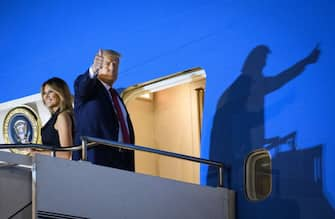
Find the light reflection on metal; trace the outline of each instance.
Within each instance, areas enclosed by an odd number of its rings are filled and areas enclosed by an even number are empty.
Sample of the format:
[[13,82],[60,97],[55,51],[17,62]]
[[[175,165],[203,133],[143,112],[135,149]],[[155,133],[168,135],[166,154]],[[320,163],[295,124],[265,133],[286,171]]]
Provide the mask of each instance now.
[[197,93],[197,105],[198,119],[199,135],[201,140],[201,133],[202,127],[203,115],[204,99],[204,89],[202,88],[199,88],[195,89]]
[[121,96],[126,104],[134,98],[135,98],[143,94],[148,92],[152,93],[158,91],[189,82],[198,80],[206,77],[206,73],[205,72],[202,68],[198,67],[194,68],[166,76],[155,79],[139,84],[129,87],[122,92]]

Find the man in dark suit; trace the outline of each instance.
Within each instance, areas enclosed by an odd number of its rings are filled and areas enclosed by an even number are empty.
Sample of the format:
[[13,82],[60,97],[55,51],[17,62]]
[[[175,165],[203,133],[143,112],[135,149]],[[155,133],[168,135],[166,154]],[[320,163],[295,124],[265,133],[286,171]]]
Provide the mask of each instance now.
[[[112,86],[117,79],[120,54],[112,50],[99,50],[92,65],[85,73],[78,76],[74,83],[75,93],[74,107],[75,117],[75,128],[76,132],[75,139],[75,144],[81,144],[80,136],[89,136],[122,142],[120,143],[134,144],[134,130],[128,113],[123,101]],[[127,170],[134,171],[134,152],[130,150],[121,149],[104,146],[98,146],[88,150],[88,160],[95,164],[107,166]],[[73,160],[80,160],[80,151],[73,153]]]

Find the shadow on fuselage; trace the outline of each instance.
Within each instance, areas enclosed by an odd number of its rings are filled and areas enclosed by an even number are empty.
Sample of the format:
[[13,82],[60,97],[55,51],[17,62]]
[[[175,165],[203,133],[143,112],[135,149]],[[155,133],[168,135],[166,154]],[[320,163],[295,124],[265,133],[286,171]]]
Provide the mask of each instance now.
[[[317,62],[320,50],[315,49],[307,56],[277,75],[268,77],[264,76],[262,71],[266,63],[266,59],[270,50],[267,46],[261,45],[254,48],[247,57],[242,69],[242,73],[237,78],[222,94],[218,102],[211,132],[210,153],[210,159],[222,162],[230,168],[225,170],[225,186],[234,190],[237,194],[236,213],[238,218],[335,218],[334,210],[325,198],[322,189],[322,145],[303,150],[292,150],[278,153],[272,157],[273,167],[273,186],[271,195],[265,201],[251,202],[246,199],[244,188],[244,160],[250,152],[256,149],[263,148],[267,145],[278,146],[279,137],[265,138],[264,99],[266,95],[277,90],[302,73],[307,65]],[[217,186],[217,172],[216,168],[208,167],[207,185]],[[315,172],[318,168],[313,167],[319,163],[320,172]],[[316,217],[315,213],[321,216]]]

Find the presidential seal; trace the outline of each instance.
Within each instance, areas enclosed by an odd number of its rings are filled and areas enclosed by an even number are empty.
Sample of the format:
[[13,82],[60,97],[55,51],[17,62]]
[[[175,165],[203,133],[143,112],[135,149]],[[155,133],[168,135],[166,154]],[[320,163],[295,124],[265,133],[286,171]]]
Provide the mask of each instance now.
[[[40,121],[38,116],[33,109],[27,106],[20,106],[10,110],[6,115],[4,120],[3,127],[3,134],[5,143],[10,144],[28,144],[32,143],[35,144],[39,143],[40,139]],[[12,149],[13,152],[23,154],[29,154],[29,150],[21,149]]]

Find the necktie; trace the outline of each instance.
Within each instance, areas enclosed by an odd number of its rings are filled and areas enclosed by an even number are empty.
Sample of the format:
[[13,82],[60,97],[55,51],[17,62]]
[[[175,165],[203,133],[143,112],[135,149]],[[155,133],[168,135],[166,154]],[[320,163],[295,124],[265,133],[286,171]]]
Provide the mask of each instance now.
[[118,98],[118,94],[116,92],[112,87],[110,90],[110,91],[112,98],[112,102],[113,100],[114,107],[116,111],[119,123],[120,124],[123,137],[123,143],[131,144],[130,139],[129,132],[127,128],[123,114],[121,108]]

